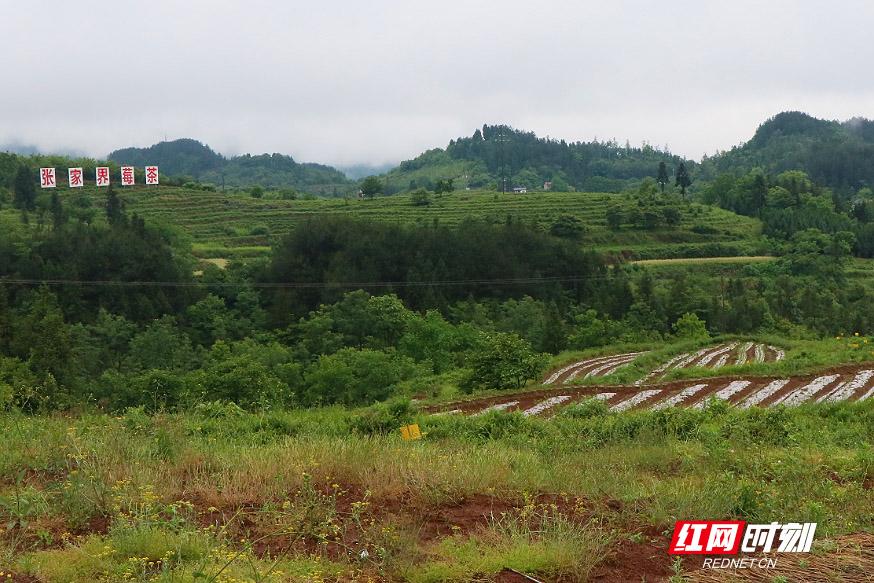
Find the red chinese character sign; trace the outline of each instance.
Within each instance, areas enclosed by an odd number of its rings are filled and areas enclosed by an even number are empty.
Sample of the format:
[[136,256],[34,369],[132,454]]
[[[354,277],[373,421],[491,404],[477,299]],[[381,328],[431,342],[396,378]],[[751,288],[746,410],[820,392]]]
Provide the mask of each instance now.
[[135,178],[134,167],[130,166],[121,166],[121,182],[122,186],[131,186],[135,184]]
[[40,182],[41,188],[56,188],[55,172],[55,168],[40,168]]
[[83,170],[80,166],[80,168],[68,168],[68,181],[69,187],[74,188],[81,187],[84,185],[83,174]]
[[674,535],[669,550],[669,554],[736,554],[740,545],[745,521],[676,521]]
[[159,185],[158,166],[145,166],[145,183],[148,185]]
[[95,183],[97,187],[104,186],[108,186],[110,183],[110,171],[109,167],[97,167],[95,173]]

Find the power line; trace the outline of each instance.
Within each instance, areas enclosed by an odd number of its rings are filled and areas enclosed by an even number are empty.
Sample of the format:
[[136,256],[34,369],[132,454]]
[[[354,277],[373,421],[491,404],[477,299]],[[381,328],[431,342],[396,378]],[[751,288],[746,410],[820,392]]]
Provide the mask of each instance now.
[[[585,275],[514,278],[491,278],[427,281],[372,281],[350,282],[234,282],[218,281],[214,282],[196,281],[134,281],[100,280],[52,279],[0,278],[0,285],[41,286],[124,287],[137,288],[157,287],[162,288],[199,288],[203,287],[283,289],[365,288],[394,287],[409,287],[481,285],[519,285],[545,283],[577,283],[581,282],[615,280],[615,275],[601,274]],[[716,277],[736,274],[729,271],[712,275]],[[757,276],[735,276],[735,279],[756,279]]]
[[478,285],[513,285],[533,283],[568,282],[578,282],[596,279],[607,279],[607,277],[595,276],[569,276],[565,277],[546,277],[456,280],[426,281],[390,281],[368,282],[211,282],[193,281],[189,282],[155,281],[72,280],[62,279],[0,279],[0,285],[28,285],[110,287],[172,287],[186,288],[209,287],[247,287],[275,289],[288,288],[344,288],[389,287],[440,286]]

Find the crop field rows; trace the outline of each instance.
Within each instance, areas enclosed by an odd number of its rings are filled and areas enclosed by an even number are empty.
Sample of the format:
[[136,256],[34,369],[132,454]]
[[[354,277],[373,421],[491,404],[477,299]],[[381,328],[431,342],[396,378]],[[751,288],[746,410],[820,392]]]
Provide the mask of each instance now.
[[620,368],[630,363],[645,352],[635,352],[623,354],[586,359],[566,366],[554,372],[544,380],[543,385],[560,384],[568,384],[579,378],[581,379],[604,376],[611,374]]
[[433,414],[456,414],[479,415],[492,411],[518,411],[527,416],[550,416],[562,407],[594,398],[605,402],[611,411],[618,412],[634,410],[660,410],[672,407],[704,408],[714,399],[742,408],[783,405],[788,407],[814,403],[830,403],[846,401],[864,401],[874,397],[874,370],[862,369],[786,378],[760,378],[734,379],[718,378],[695,381],[676,381],[644,388],[630,387],[567,387],[560,389],[533,391],[501,398],[495,397],[459,403]]
[[707,347],[696,352],[680,354],[655,369],[645,377],[637,381],[635,385],[640,386],[654,379],[664,378],[671,370],[696,367],[717,369],[730,365],[741,366],[748,363],[779,362],[785,358],[785,351],[777,347],[753,342],[731,342],[712,347]]
[[[730,342],[702,349],[696,352],[677,355],[635,383],[638,387],[651,380],[663,378],[670,370],[695,367],[718,368],[730,365],[740,366],[749,363],[777,362],[785,359],[785,351],[779,348],[761,343],[749,342]],[[552,373],[543,380],[543,385],[564,384],[571,384],[575,381],[590,378],[608,376],[648,352],[629,353],[591,358],[572,363]]]
[[[167,186],[157,188],[137,187],[121,189],[120,193],[129,211],[183,229],[197,243],[213,243],[233,247],[247,245],[267,245],[271,237],[281,236],[291,231],[296,224],[314,215],[349,215],[377,221],[454,226],[469,218],[501,223],[510,215],[518,220],[549,225],[563,214],[577,216],[589,229],[583,239],[587,243],[605,247],[657,243],[666,244],[740,241],[758,237],[760,229],[758,222],[714,207],[694,206],[683,211],[679,227],[669,232],[624,230],[616,232],[607,230],[605,215],[609,205],[620,199],[619,195],[599,193],[540,193],[529,195],[503,195],[490,192],[458,192],[446,195],[433,195],[429,205],[416,206],[409,195],[379,197],[373,200],[339,199],[295,200],[256,199],[240,193],[229,194]],[[694,225],[706,225],[715,231],[705,235],[690,231]],[[75,196],[99,197],[103,194],[90,187]]]

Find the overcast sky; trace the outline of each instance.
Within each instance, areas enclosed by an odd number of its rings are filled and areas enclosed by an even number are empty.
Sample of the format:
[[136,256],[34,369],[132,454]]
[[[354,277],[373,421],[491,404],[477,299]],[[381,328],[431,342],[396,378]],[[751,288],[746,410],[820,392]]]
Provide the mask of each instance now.
[[393,162],[409,158],[487,123],[501,123],[566,140],[615,139],[670,147],[676,153],[696,158],[746,141],[760,122],[779,111],[796,108],[824,118],[874,117],[874,40],[874,1],[734,0],[489,1],[347,0],[339,1],[103,0],[13,2],[0,0],[0,144],[33,144],[44,150],[77,150],[99,157],[120,146],[146,146],[165,138],[196,137],[224,154],[274,152],[289,153],[299,160],[337,164]]

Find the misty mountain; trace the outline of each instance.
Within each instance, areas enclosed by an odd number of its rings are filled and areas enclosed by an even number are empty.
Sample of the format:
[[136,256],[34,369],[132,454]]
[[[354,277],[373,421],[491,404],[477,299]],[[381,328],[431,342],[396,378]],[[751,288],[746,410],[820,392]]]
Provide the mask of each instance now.
[[394,169],[397,164],[387,163],[378,165],[366,164],[360,164],[336,166],[336,168],[342,172],[351,180],[359,180],[368,176],[380,175]]
[[109,154],[108,158],[120,164],[143,166],[147,164],[158,164],[163,174],[191,178],[195,180],[220,186],[245,188],[257,185],[269,188],[289,188],[316,194],[335,196],[346,194],[354,187],[352,183],[341,171],[329,166],[311,163],[298,163],[290,156],[279,154],[243,155],[227,158],[214,151],[208,146],[192,139],[180,139],[159,143],[147,148],[127,148],[117,150]]
[[[549,181],[553,190],[619,191],[637,185],[643,178],[656,176],[660,161],[666,162],[671,179],[679,163],[685,163],[697,186],[724,173],[741,174],[759,166],[772,174],[795,169],[806,171],[816,183],[846,194],[874,184],[874,121],[858,117],[843,122],[819,119],[801,112],[782,112],[761,124],[749,141],[697,163],[651,146],[634,147],[611,141],[568,142],[501,125],[484,125],[471,135],[451,140],[445,148],[433,148],[395,167],[360,164],[336,168],[320,164],[296,162],[291,156],[276,154],[246,155],[225,157],[199,141],[188,139],[161,142],[147,148],[127,148],[113,151],[108,158],[116,163],[137,165],[158,164],[165,175],[183,177],[230,188],[246,188],[256,185],[272,188],[289,188],[320,195],[341,196],[354,192],[357,182],[365,176],[381,174],[389,194],[422,188],[433,189],[439,180],[452,179],[456,188],[500,189],[502,177],[508,190],[516,186],[539,191]],[[23,154],[35,154],[36,148],[13,144],[5,148]]]
[[854,118],[843,122],[818,119],[802,112],[783,112],[769,119],[759,126],[752,138],[748,142],[701,162],[701,175],[705,178],[712,178],[721,173],[745,172],[759,166],[772,174],[796,169],[806,171],[815,182],[842,192],[853,192],[862,187],[874,185],[874,121],[863,118]]
[[47,150],[43,150],[32,144],[26,144],[16,141],[0,144],[0,152],[4,152],[24,156],[40,155],[59,156],[64,156],[74,158],[81,158],[86,157],[82,151],[66,148]]

